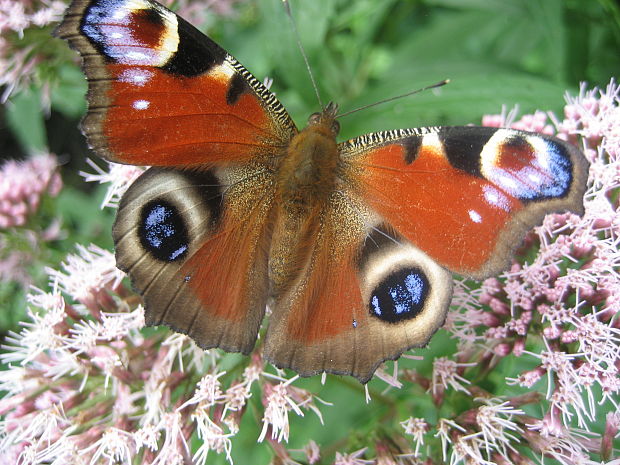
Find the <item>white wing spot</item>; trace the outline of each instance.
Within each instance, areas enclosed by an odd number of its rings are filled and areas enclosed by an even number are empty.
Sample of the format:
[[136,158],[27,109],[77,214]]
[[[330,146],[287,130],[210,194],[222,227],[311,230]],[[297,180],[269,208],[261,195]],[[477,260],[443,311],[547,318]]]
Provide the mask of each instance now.
[[494,207],[499,208],[505,211],[510,211],[510,203],[507,198],[504,194],[489,186],[485,186],[484,191],[484,195],[486,202]]
[[150,104],[150,102],[145,100],[135,100],[132,105],[134,109],[139,110],[144,110],[149,108]]
[[515,181],[515,180],[508,176],[504,174],[498,176],[499,185],[500,184],[510,192],[515,192],[518,188],[519,187]]
[[132,51],[125,54],[126,58],[127,58],[132,62],[147,62],[151,59],[147,54],[140,52]]
[[541,179],[539,175],[532,173],[531,172],[528,176],[529,179],[534,183],[538,185],[539,184],[541,184]]
[[480,214],[474,210],[469,210],[468,213],[471,220],[476,223],[480,223],[482,222],[482,218]]
[[150,71],[138,69],[127,69],[120,75],[118,79],[123,82],[127,82],[139,86],[143,86],[150,80],[153,75]]
[[127,11],[121,8],[120,8],[114,12],[112,16],[112,19],[119,21],[123,20],[126,17]]

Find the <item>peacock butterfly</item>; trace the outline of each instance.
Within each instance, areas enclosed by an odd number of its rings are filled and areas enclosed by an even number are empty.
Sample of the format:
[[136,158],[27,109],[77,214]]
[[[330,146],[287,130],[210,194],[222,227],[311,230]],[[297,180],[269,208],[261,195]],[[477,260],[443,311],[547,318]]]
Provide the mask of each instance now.
[[88,83],[88,112],[81,125],[92,149],[105,160],[151,167],[128,190],[121,201],[113,231],[118,267],[126,271],[145,301],[147,325],[164,324],[193,338],[201,347],[248,353],[253,349],[267,304],[271,308],[263,355],[276,366],[291,368],[304,376],[325,372],[352,375],[365,384],[382,361],[398,358],[407,349],[424,345],[445,320],[452,293],[451,272],[480,279],[502,272],[527,231],[549,212],[565,210],[581,213],[588,164],[578,149],[557,138],[513,130],[478,127],[433,127],[376,132],[338,143],[337,106],[332,103],[309,118],[308,125],[300,132],[276,97],[231,55],[176,14],[152,0],[74,0],[56,33],[80,53]]

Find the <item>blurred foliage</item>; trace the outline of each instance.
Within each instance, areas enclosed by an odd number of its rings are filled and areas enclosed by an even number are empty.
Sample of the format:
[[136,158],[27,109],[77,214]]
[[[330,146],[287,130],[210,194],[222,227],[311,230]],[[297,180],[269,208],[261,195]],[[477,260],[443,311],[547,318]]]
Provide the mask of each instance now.
[[[335,100],[344,111],[410,91],[447,78],[451,79],[451,84],[438,91],[424,93],[347,117],[342,122],[344,138],[376,130],[416,126],[478,123],[482,114],[499,112],[502,105],[511,107],[518,103],[524,113],[539,109],[561,110],[565,90],[576,91],[580,81],[604,86],[620,68],[620,24],[602,1],[521,0],[345,1],[319,0],[292,3],[293,13],[323,100]],[[261,80],[265,75],[274,78],[273,88],[300,126],[308,115],[319,108],[292,31],[277,0],[247,4],[240,11],[240,24],[219,21],[209,28],[211,35]]]
[[[536,109],[562,111],[564,91],[577,92],[581,81],[604,87],[620,70],[620,10],[613,0],[292,0],[293,15],[324,102],[335,100],[343,112],[420,88],[449,77],[450,85],[353,114],[342,121],[342,139],[377,130],[430,125],[478,124],[483,114],[499,113],[503,105],[510,108],[517,104],[524,114]],[[24,41],[45,40],[35,46],[45,50],[48,58],[36,84],[13,95],[0,113],[0,145],[3,157],[21,157],[47,147],[62,158],[65,187],[59,198],[51,200],[50,212],[61,218],[67,238],[55,245],[56,253],[46,255],[43,262],[54,267],[75,244],[93,242],[111,248],[110,229],[113,212],[99,212],[102,190],[84,184],[76,172],[86,168],[83,161],[90,155],[76,127],[85,108],[84,97],[86,86],[75,55],[62,41],[26,30]],[[199,27],[241,61],[258,79],[273,78],[272,89],[301,127],[310,113],[320,109],[311,82],[280,0],[254,0],[238,4],[234,18],[211,17]],[[363,388],[352,379],[332,377],[323,389],[317,379],[304,380],[302,384],[338,405],[338,409],[324,408],[325,428],[312,413],[301,419],[292,415],[290,448],[302,448],[310,438],[349,450],[368,445],[379,420],[398,428],[398,421],[411,414],[434,421],[439,414],[432,404],[421,405],[411,391],[378,392],[385,385],[374,380],[369,386],[374,400],[372,408],[360,409],[363,404]],[[256,446],[261,416],[256,412],[256,418],[246,414],[239,434],[233,441],[233,457],[237,463],[268,464],[272,454],[266,444]],[[12,317],[0,319],[0,332],[15,324],[15,311],[23,312],[23,292],[15,293],[5,285],[0,288],[1,308],[11,309]],[[417,351],[422,355],[438,356],[453,353],[454,344],[445,333],[439,333],[432,349]],[[42,103],[43,81],[51,87],[50,112],[44,111]],[[208,463],[225,463],[224,457],[213,455]],[[41,280],[42,263],[32,275]],[[510,356],[502,363],[520,363]],[[446,405],[459,406],[458,399]],[[519,371],[513,365],[506,371]],[[343,442],[333,444],[338,436]]]

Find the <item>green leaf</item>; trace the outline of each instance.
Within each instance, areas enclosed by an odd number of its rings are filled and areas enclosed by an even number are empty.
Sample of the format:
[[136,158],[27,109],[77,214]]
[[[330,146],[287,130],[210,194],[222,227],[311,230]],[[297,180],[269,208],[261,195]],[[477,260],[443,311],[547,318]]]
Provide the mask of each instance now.
[[31,154],[45,151],[47,146],[47,139],[44,120],[44,115],[42,111],[42,95],[40,89],[33,88],[11,96],[11,101],[7,104],[6,113],[6,117],[8,125],[25,152]]
[[65,185],[57,199],[57,211],[62,219],[63,226],[70,230],[70,242],[86,244],[93,242],[103,247],[112,249],[112,240],[110,232],[112,227],[114,212],[111,208],[100,209],[100,206],[107,186],[98,186],[94,192],[88,193]]
[[72,64],[65,64],[58,69],[59,73],[58,77],[59,85],[53,88],[51,96],[53,108],[59,111],[69,118],[74,119],[78,118],[85,112],[86,106],[85,96],[87,87],[85,78],[81,70],[76,66]]

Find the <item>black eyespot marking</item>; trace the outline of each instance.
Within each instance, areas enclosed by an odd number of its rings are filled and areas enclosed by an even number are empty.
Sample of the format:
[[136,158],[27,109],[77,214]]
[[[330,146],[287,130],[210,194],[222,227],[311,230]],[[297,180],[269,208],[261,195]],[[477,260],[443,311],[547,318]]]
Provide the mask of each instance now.
[[212,68],[224,61],[227,53],[220,47],[195,28],[190,24],[181,18],[177,16],[178,26],[179,43],[176,51],[171,58],[162,68],[166,72],[177,75],[187,77],[195,77],[207,72]]
[[422,311],[430,290],[430,284],[424,273],[419,268],[403,268],[386,276],[370,295],[369,307],[370,315],[388,323],[396,323],[414,318]]
[[453,167],[461,170],[478,177],[482,177],[480,163],[480,154],[485,145],[497,130],[494,128],[476,128],[476,131],[469,131],[469,127],[450,129],[438,132],[439,138],[443,145],[446,156]]
[[185,257],[187,253],[189,245],[189,239],[186,225],[176,206],[164,200],[158,199],[149,202],[142,208],[139,229],[139,236],[142,246],[157,259],[166,262],[173,262],[181,259]]
[[236,103],[241,95],[245,92],[248,92],[250,89],[245,79],[239,74],[235,74],[231,80],[227,91],[226,98],[227,104],[232,105]]
[[140,11],[144,13],[142,16],[144,20],[149,22],[155,25],[163,27],[165,26],[165,22],[164,18],[161,13],[157,9],[153,8],[149,8]]

